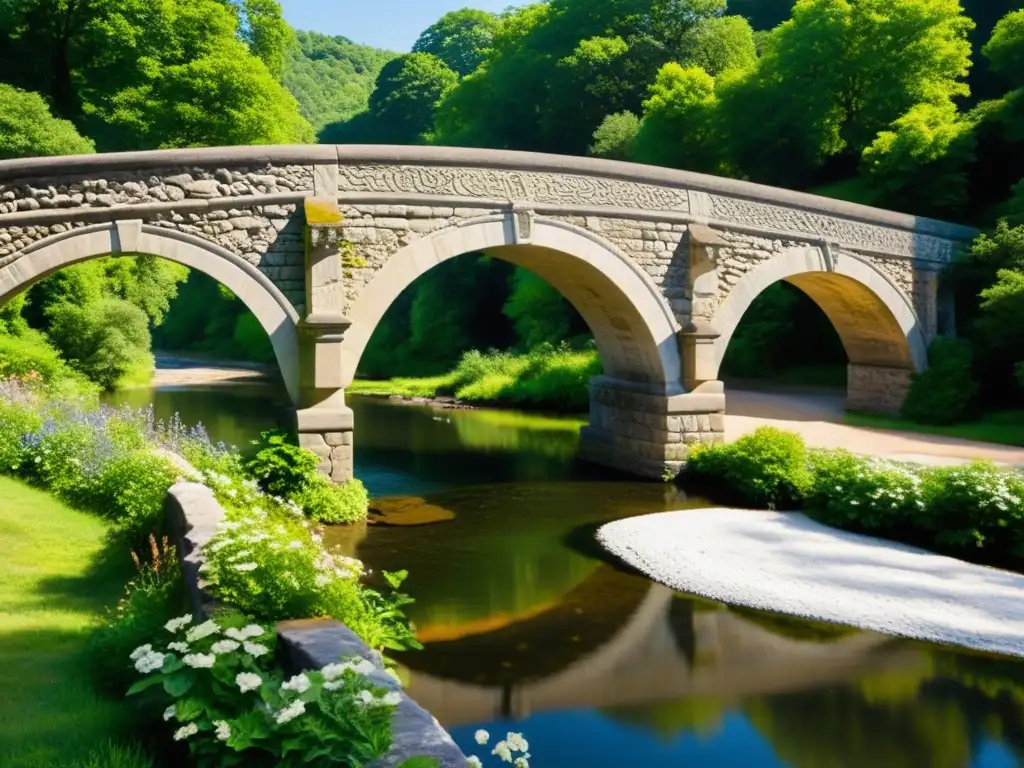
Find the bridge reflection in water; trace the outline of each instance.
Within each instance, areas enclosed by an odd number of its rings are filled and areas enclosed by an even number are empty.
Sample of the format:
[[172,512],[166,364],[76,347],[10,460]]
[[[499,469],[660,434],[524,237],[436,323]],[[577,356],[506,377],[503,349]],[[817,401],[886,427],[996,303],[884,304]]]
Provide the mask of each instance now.
[[604,564],[557,605],[541,613],[497,629],[426,645],[426,650],[403,657],[410,693],[448,727],[500,719],[522,720],[534,712],[586,708],[626,708],[689,697],[734,700],[852,680],[871,670],[924,668],[926,660],[918,650],[879,635],[837,630],[831,642],[823,643],[787,637],[728,610],[680,596],[641,577],[621,574]]

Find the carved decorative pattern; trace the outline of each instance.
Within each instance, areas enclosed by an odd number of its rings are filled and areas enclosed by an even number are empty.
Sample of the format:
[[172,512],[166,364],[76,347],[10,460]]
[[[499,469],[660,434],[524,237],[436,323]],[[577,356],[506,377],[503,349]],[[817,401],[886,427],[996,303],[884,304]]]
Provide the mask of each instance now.
[[808,211],[754,202],[728,197],[711,195],[713,218],[723,221],[770,229],[775,231],[797,233],[871,252],[890,254],[930,261],[948,262],[952,258],[954,245],[951,241],[931,236],[829,216]]
[[689,212],[688,192],[682,190],[617,180],[574,175],[465,168],[377,165],[373,166],[341,166],[339,177],[339,192],[350,192],[442,195],[541,203],[603,206],[658,211]]

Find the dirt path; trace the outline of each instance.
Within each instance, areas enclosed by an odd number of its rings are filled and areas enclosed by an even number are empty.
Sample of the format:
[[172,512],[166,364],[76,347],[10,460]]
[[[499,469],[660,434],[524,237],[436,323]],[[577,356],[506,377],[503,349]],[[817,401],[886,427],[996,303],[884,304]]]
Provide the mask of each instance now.
[[856,453],[884,456],[933,464],[956,463],[972,459],[983,459],[1010,465],[1024,466],[1024,449],[939,436],[853,427],[843,424],[844,399],[841,395],[819,394],[803,394],[795,395],[730,389],[727,397],[726,436],[728,440],[734,440],[762,426],[774,426],[800,433],[810,446],[825,448],[845,448]]
[[268,367],[254,364],[226,362],[158,353],[156,357],[156,367],[150,386],[184,386],[231,382],[258,382],[268,380]]

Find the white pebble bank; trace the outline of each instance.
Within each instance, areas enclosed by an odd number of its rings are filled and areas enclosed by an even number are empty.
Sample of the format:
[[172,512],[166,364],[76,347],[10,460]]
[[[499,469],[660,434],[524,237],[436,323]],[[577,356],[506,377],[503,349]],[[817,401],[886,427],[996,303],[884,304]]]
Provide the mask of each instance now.
[[677,590],[722,602],[863,628],[891,635],[957,645],[1004,654],[1024,656],[1024,576],[948,558],[900,544],[844,532],[820,524],[799,513],[765,512],[720,508],[649,515],[621,520],[601,527],[597,538],[607,550],[653,579]]

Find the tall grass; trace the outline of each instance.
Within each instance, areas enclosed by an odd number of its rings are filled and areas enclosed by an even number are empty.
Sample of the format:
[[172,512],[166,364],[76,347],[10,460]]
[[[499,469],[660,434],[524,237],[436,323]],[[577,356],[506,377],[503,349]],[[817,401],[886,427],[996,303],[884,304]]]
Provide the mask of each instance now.
[[602,367],[596,350],[575,350],[565,346],[557,348],[550,345],[542,345],[528,353],[468,351],[464,354],[455,369],[442,376],[423,378],[399,378],[384,382],[356,382],[349,390],[353,394],[392,395],[408,397],[452,396],[464,402],[564,411],[585,411],[589,405],[588,383],[591,378],[601,374]]

